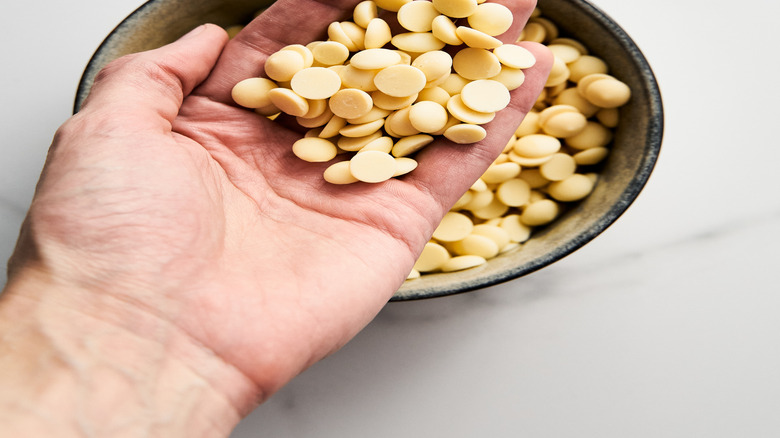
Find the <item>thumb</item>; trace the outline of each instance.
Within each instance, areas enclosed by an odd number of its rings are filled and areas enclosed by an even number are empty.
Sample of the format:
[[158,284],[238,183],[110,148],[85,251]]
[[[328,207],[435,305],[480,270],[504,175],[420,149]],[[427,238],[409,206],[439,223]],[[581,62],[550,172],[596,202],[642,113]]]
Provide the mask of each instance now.
[[114,115],[132,115],[136,121],[143,120],[157,124],[164,123],[168,126],[177,115],[183,100],[194,88],[208,77],[228,40],[227,33],[217,25],[205,24],[196,28],[176,41],[158,49],[127,55],[113,61],[103,68],[96,76],[89,95],[82,106],[80,112],[109,110]]

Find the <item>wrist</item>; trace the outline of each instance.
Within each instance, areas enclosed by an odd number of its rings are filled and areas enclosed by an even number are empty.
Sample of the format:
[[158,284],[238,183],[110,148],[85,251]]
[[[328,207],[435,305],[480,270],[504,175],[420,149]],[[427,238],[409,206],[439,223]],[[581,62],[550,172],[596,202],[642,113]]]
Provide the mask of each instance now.
[[0,386],[4,387],[0,400],[0,423],[21,436],[33,436],[33,432],[79,436],[87,431],[99,436],[227,436],[235,425],[255,406],[258,395],[255,388],[245,376],[185,334],[168,321],[135,304],[122,301],[108,294],[101,295],[55,283],[44,274],[26,272],[8,285],[0,300],[0,370]]

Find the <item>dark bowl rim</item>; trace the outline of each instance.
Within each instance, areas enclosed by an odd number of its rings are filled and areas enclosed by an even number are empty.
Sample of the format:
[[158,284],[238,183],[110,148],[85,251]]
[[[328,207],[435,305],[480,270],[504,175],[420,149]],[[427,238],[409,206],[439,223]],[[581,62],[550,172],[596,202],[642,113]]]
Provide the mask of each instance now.
[[[660,152],[664,129],[664,112],[660,89],[655,75],[647,59],[636,43],[622,27],[604,11],[586,0],[568,0],[583,9],[589,10],[596,21],[611,34],[615,36],[642,72],[649,96],[650,107],[650,117],[645,151],[636,174],[615,204],[603,214],[595,226],[588,228],[564,246],[558,247],[545,257],[535,259],[530,262],[502,272],[491,277],[464,283],[459,286],[443,288],[430,288],[414,293],[393,296],[389,301],[394,302],[420,300],[460,294],[501,284],[535,272],[558,261],[579,249],[610,227],[634,202],[647,183],[656,163]],[[79,81],[73,108],[73,114],[78,112],[88,92],[88,79],[96,74],[96,70],[106,49],[122,28],[134,18],[155,5],[160,0],[147,0],[113,28],[100,44],[89,60]]]

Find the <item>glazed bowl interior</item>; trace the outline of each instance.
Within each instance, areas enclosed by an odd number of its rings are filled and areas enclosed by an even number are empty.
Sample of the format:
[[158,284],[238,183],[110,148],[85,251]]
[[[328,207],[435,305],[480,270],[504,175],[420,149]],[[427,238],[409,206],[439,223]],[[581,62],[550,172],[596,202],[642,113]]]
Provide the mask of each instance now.
[[[538,6],[545,17],[550,19],[561,29],[561,36],[569,36],[585,44],[592,54],[601,58],[608,64],[612,75],[629,85],[633,96],[628,104],[620,108],[620,120],[608,158],[599,174],[600,179],[590,196],[579,202],[553,223],[536,231],[522,247],[498,256],[482,266],[458,272],[428,274],[419,279],[408,281],[396,292],[393,301],[430,298],[475,290],[520,277],[550,264],[573,252],[597,236],[616,220],[631,204],[644,186],[655,164],[660,148],[663,129],[663,109],[657,82],[647,61],[639,49],[624,30],[602,11],[584,0],[538,0]],[[196,26],[208,22],[224,26],[249,22],[255,12],[271,4],[269,0],[151,0],[143,5],[115,28],[100,46],[87,66],[77,92],[74,110],[78,110],[87,94],[98,71],[110,61],[123,55],[154,48],[173,41]]]

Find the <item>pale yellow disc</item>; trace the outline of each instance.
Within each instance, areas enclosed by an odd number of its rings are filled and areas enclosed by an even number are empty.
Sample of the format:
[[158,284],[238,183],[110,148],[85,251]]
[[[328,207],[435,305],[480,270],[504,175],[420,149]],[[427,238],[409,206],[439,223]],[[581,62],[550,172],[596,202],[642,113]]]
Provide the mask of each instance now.
[[412,1],[401,6],[397,13],[397,19],[399,24],[404,28],[412,32],[427,32],[431,31],[433,19],[439,15],[439,13],[430,1]]
[[465,105],[460,94],[456,94],[450,98],[447,104],[447,109],[452,116],[466,123],[478,125],[484,124],[492,121],[495,117],[495,113],[486,113],[473,110]]
[[392,111],[402,109],[407,107],[414,103],[418,96],[418,93],[411,96],[398,97],[390,96],[380,91],[373,91],[371,96],[375,106],[382,109]]
[[411,158],[405,157],[396,157],[396,169],[393,177],[401,176],[409,173],[413,171],[418,165],[417,161]]
[[389,134],[396,136],[409,136],[421,133],[412,124],[409,116],[411,107],[405,107],[390,114],[385,120],[385,127]]
[[594,165],[599,163],[605,159],[609,155],[609,150],[604,147],[594,147],[579,152],[573,155],[575,162],[579,165],[587,166],[588,165]]
[[502,66],[500,73],[490,79],[501,83],[510,91],[517,89],[525,82],[525,74],[523,70],[506,66]]
[[490,203],[486,206],[478,209],[472,209],[471,212],[476,218],[486,220],[499,218],[506,214],[509,209],[509,207],[502,203],[499,199],[494,196]]
[[455,211],[460,209],[462,208],[470,202],[474,194],[470,191],[466,191],[451,208],[451,211]]
[[281,50],[291,50],[296,52],[300,54],[304,60],[304,69],[312,66],[314,59],[313,54],[310,49],[303,45],[299,44],[294,44],[283,47]]
[[385,121],[380,119],[375,121],[357,125],[348,124],[348,125],[339,130],[339,134],[345,137],[364,137],[375,133],[379,131],[384,125]]
[[611,128],[615,128],[618,126],[620,117],[619,116],[619,112],[617,108],[604,108],[597,111],[596,116],[597,120],[605,126]]
[[492,239],[486,236],[475,234],[470,234],[461,240],[452,243],[450,246],[454,253],[461,256],[466,255],[474,255],[489,259],[495,257],[498,253],[500,248]]
[[479,192],[488,190],[488,187],[486,183],[480,178],[474,182],[470,188],[470,190],[476,191]]
[[395,171],[395,159],[392,155],[379,151],[368,151],[359,153],[352,157],[350,161],[350,171],[354,177],[361,181],[371,183],[378,183],[392,178]]
[[338,42],[342,44],[347,47],[350,52],[354,52],[358,50],[358,47],[346,32],[341,23],[337,22],[331,22],[327,29],[327,32],[329,40]]
[[547,157],[559,151],[561,147],[561,142],[557,138],[543,134],[532,134],[518,139],[514,146],[514,152],[523,157],[532,158],[536,158]]
[[577,49],[580,54],[580,56],[584,55],[588,55],[589,51],[586,46],[579,41],[574,39],[568,38],[563,38],[559,37],[554,39],[550,41],[550,45],[556,44],[557,45],[567,45]]
[[505,44],[493,50],[494,54],[502,64],[512,68],[523,69],[529,68],[535,65],[536,59],[532,52],[525,48],[514,44]]
[[335,41],[326,41],[320,43],[313,47],[312,52],[315,60],[319,63],[326,66],[339,65],[344,63],[349,57],[349,49],[342,43]]
[[[308,128],[313,128],[323,126],[329,122],[333,116],[333,114],[327,106],[327,101],[324,101],[326,106],[325,110],[319,115],[315,117],[310,118],[300,117],[296,117],[297,123],[303,127]],[[318,100],[313,102],[319,102]]]
[[492,36],[500,35],[506,32],[511,26],[513,22],[513,15],[511,10],[502,4],[490,2],[478,5],[475,12],[469,15],[467,19],[469,26],[480,31]]
[[553,115],[540,125],[545,133],[560,138],[565,138],[570,137],[579,133],[587,126],[587,119],[583,114],[578,111],[573,112],[566,112]]
[[453,257],[444,263],[438,268],[443,272],[454,272],[477,267],[487,263],[485,258],[475,255],[465,255]]
[[424,101],[413,104],[410,109],[409,118],[411,123],[414,128],[423,133],[430,133],[438,131],[446,125],[449,118],[447,110],[441,105],[435,102],[429,101]]
[[548,161],[552,158],[552,154],[539,157],[530,158],[519,155],[513,150],[507,154],[510,161],[518,164],[524,168],[529,168],[536,167],[540,166]]
[[442,14],[452,18],[464,18],[469,16],[476,12],[478,5],[477,0],[433,0],[433,4],[438,11]]
[[421,277],[421,273],[415,269],[412,269],[408,275],[407,276],[407,280],[413,280],[418,279]]
[[249,78],[241,81],[234,86],[232,90],[232,97],[237,104],[247,108],[261,108],[272,104],[267,94],[270,90],[277,87],[275,83],[269,79],[256,77],[258,78]]
[[464,86],[460,96],[462,101],[465,105],[473,110],[484,113],[496,112],[505,108],[510,103],[510,94],[506,87],[501,83],[496,81],[487,79],[488,80],[476,80]]
[[424,101],[430,101],[435,102],[445,107],[451,96],[444,89],[440,87],[433,87],[429,88],[426,88],[420,92],[417,98],[417,102]]
[[576,83],[585,76],[596,73],[605,74],[608,72],[608,67],[606,63],[598,57],[586,55],[584,55],[568,65],[570,72],[570,80]]
[[481,179],[488,184],[495,184],[504,182],[514,178],[520,174],[521,168],[518,164],[510,161],[498,164],[491,164],[487,170],[483,174],[480,179]]
[[356,68],[350,65],[346,65],[338,71],[340,77],[342,81],[343,86],[349,88],[354,88],[369,92],[377,90],[377,88],[374,83],[374,79],[379,70],[365,70]]
[[559,201],[566,202],[571,202],[581,200],[590,194],[593,189],[594,185],[593,181],[587,176],[580,174],[574,174],[562,180],[550,183],[548,187],[548,192],[550,196]]
[[418,151],[431,143],[434,139],[432,136],[424,134],[416,134],[400,138],[393,146],[391,153],[394,157],[402,157],[410,155]]
[[368,25],[371,20],[378,17],[378,11],[377,6],[375,2],[371,0],[364,0],[356,5],[353,11],[353,21],[357,24],[365,29]]
[[342,161],[333,164],[326,169],[323,174],[325,181],[334,184],[350,184],[360,181],[352,175],[350,171],[350,161]]
[[347,123],[345,119],[339,116],[333,115],[327,123],[322,129],[319,136],[323,138],[329,138],[337,136],[339,132]]
[[467,47],[461,50],[453,57],[453,69],[462,77],[470,80],[487,79],[495,76],[501,72],[501,64],[496,56],[490,51],[483,49]]
[[561,181],[575,174],[577,166],[575,159],[571,155],[564,153],[555,153],[550,160],[539,167],[540,173],[547,179],[551,181]]
[[511,207],[519,207],[528,203],[530,199],[531,187],[524,179],[514,178],[501,183],[496,190],[496,197],[504,204]]
[[444,15],[440,15],[432,20],[432,32],[435,37],[448,45],[457,46],[463,44],[463,41],[457,36],[457,27],[453,21],[448,17]]
[[589,118],[597,114],[599,108],[588,101],[582,96],[581,96],[576,88],[567,88],[553,98],[553,105],[569,105],[576,108],[580,112],[587,118]]
[[305,62],[303,56],[297,52],[292,50],[283,50],[271,54],[266,60],[264,67],[265,72],[268,77],[275,81],[290,81],[295,73],[301,70],[305,67]]
[[458,26],[456,30],[457,36],[468,46],[473,48],[488,49],[494,49],[501,46],[502,42],[498,39],[478,30],[465,26]]
[[474,195],[467,205],[464,206],[463,209],[470,210],[476,210],[484,208],[492,203],[495,197],[494,193],[490,190],[486,190],[484,191],[474,192]]
[[380,18],[375,18],[370,21],[366,30],[364,44],[366,49],[373,48],[381,48],[391,41],[392,37],[392,32],[387,22]]
[[597,81],[604,80],[604,79],[609,80],[615,79],[611,75],[602,73],[594,73],[583,77],[579,80],[576,87],[579,93],[586,98],[587,90],[590,86]]
[[425,86],[427,81],[424,73],[420,70],[412,66],[400,64],[391,66],[383,69],[378,72],[374,78],[374,83],[378,90],[390,96],[399,97],[405,97],[418,94]]
[[369,113],[374,107],[371,97],[367,92],[354,88],[345,88],[336,92],[329,100],[329,107],[334,114],[345,119],[349,119],[361,117]]
[[445,43],[437,38],[430,32],[410,32],[394,35],[391,40],[392,45],[401,50],[417,53],[422,53],[436,50],[440,50],[445,47]]
[[392,138],[388,136],[379,136],[368,143],[359,150],[362,152],[371,150],[382,151],[380,152],[391,153],[394,143]]
[[581,56],[581,52],[576,48],[570,45],[562,44],[549,44],[547,47],[554,55],[558,57],[567,64],[569,64],[577,60]]
[[592,121],[588,121],[584,129],[577,134],[564,139],[567,145],[575,149],[582,150],[597,147],[605,147],[610,143],[613,137],[612,131],[599,123]]
[[468,144],[480,141],[485,138],[487,134],[485,129],[478,125],[463,123],[448,128],[443,134],[448,139],[459,144]]
[[312,119],[321,116],[327,112],[328,108],[328,103],[326,99],[308,99],[309,109],[306,114],[300,117],[307,119]]
[[413,0],[375,0],[375,2],[379,8],[392,12],[397,12],[403,5],[412,1]]
[[297,94],[307,99],[326,99],[332,96],[340,89],[342,84],[341,79],[337,73],[326,68],[320,67],[309,67],[299,71],[292,77],[291,84],[292,90]]
[[365,49],[364,43],[365,37],[365,30],[361,27],[353,22],[349,21],[344,21],[340,23],[344,32],[350,39],[354,45],[356,49],[355,51],[360,51]]
[[631,95],[631,91],[627,84],[615,79],[609,80],[600,80],[596,81],[587,88],[584,97],[589,101],[595,105],[602,108],[617,108],[627,103],[630,99]]
[[433,234],[433,238],[441,242],[454,242],[462,239],[470,234],[474,226],[472,220],[464,214],[456,212],[447,212],[444,216],[440,223],[434,231]]
[[450,259],[449,252],[440,244],[433,242],[427,242],[424,247],[414,266],[414,270],[422,272],[430,272],[438,270],[442,265]]
[[310,162],[326,162],[334,158],[337,154],[337,149],[335,144],[329,140],[317,137],[305,137],[296,141],[292,146],[292,150],[295,155],[303,160]]
[[505,230],[508,234],[512,242],[520,243],[527,241],[530,237],[532,231],[530,227],[522,223],[520,219],[520,215],[512,214],[503,217],[500,222],[499,227]]
[[456,73],[451,73],[446,79],[443,83],[438,86],[444,89],[451,96],[458,94],[460,94],[464,86],[471,81],[463,77]]
[[559,212],[559,206],[555,201],[548,199],[543,199],[529,204],[525,206],[520,216],[520,219],[522,223],[528,226],[539,226],[547,224],[553,221],[557,216]]
[[486,223],[475,225],[472,231],[472,235],[479,235],[487,237],[494,241],[499,248],[503,248],[512,242],[508,232],[499,226],[501,219],[495,219],[495,224],[490,224]]
[[361,137],[353,137],[343,136],[337,140],[337,146],[344,151],[355,152],[362,150],[370,144],[379,139],[382,138],[382,132],[377,131]]
[[309,108],[307,100],[297,94],[292,90],[285,88],[278,87],[271,90],[267,93],[268,98],[275,107],[287,114],[294,116],[303,116],[308,112]]
[[371,122],[376,120],[383,119],[392,112],[387,110],[374,106],[369,112],[364,115],[360,117],[347,119],[347,122],[351,124],[361,124]]
[[528,112],[521,123],[518,127],[515,132],[515,136],[518,138],[527,135],[538,133],[541,127],[538,124],[539,116],[539,112],[533,110]]
[[397,64],[401,62],[401,56],[397,51],[383,48],[375,48],[373,49],[366,49],[354,54],[350,60],[350,65],[356,68],[366,70],[377,70]]
[[425,74],[427,82],[435,81],[445,76],[450,74],[452,67],[452,57],[446,52],[438,50],[421,54],[412,61],[411,65],[419,69]]

